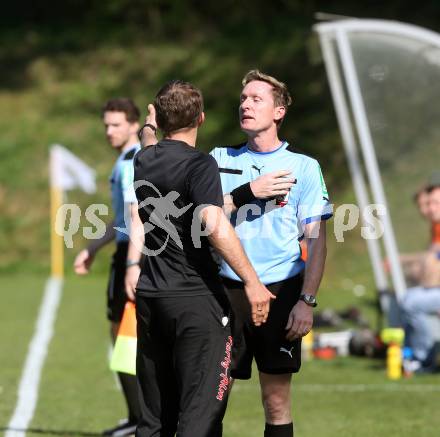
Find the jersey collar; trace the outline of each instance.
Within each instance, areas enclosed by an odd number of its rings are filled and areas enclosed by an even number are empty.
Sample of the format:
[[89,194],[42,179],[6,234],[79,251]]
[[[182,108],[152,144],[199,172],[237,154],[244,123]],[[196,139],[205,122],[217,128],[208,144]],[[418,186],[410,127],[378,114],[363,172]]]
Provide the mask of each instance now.
[[254,155],[261,156],[269,156],[287,147],[288,146],[288,142],[286,141],[282,141],[281,145],[276,149],[272,151],[266,152],[257,152],[253,150],[249,147],[248,143],[246,144],[247,152]]

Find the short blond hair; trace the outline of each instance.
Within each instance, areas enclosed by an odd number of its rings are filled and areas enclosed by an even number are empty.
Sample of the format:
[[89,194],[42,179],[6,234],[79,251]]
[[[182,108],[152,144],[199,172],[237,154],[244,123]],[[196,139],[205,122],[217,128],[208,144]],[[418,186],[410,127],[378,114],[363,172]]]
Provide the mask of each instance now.
[[261,72],[257,69],[249,71],[244,77],[242,81],[243,88],[249,83],[253,81],[262,81],[267,83],[272,86],[272,92],[275,106],[284,106],[287,113],[288,106],[290,106],[292,102],[292,99],[285,83],[282,82],[271,76]]

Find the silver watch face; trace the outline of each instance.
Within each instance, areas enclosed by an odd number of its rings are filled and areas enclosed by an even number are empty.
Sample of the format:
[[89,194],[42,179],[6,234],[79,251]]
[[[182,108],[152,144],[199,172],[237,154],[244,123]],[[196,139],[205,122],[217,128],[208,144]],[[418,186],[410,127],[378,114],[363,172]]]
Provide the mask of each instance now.
[[312,305],[316,303],[316,299],[315,296],[307,294],[303,294],[302,297],[303,300],[308,304],[312,304]]

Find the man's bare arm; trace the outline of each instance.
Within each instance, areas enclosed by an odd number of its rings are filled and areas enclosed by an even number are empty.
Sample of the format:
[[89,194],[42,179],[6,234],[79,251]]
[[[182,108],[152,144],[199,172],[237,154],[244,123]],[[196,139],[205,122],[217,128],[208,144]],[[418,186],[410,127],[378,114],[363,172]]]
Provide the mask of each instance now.
[[93,240],[91,242],[87,248],[88,251],[94,256],[101,248],[114,240],[116,236],[116,232],[114,227],[115,225],[114,220],[110,223],[106,224],[106,227],[104,235],[101,238]]
[[230,193],[228,193],[223,196],[224,205],[223,206],[223,210],[226,215],[226,216],[230,217],[231,214],[238,209],[236,205],[234,204],[233,199]]
[[[302,293],[308,294],[316,296],[323,275],[327,251],[326,246],[326,221],[314,222],[307,224],[305,230],[305,235],[307,246],[308,256],[305,268],[304,281],[302,289]],[[304,336],[311,330],[313,323],[313,315],[312,308],[304,302],[300,300],[293,308],[290,314],[286,328],[288,331],[286,338],[290,340]]]
[[139,278],[141,269],[139,264],[141,259],[145,238],[143,224],[138,213],[138,204],[133,203],[130,208],[131,223],[130,228],[130,237],[127,258],[127,266],[125,278],[125,289],[128,299],[134,301],[135,299],[136,286]]
[[156,112],[153,104],[148,104],[147,108],[148,112],[146,116],[144,124],[140,131],[140,141],[142,147],[146,147],[157,143],[157,139],[156,132],[157,128],[156,117]]
[[268,315],[270,304],[270,300],[275,298],[260,281],[255,271],[246,255],[240,242],[233,228],[221,208],[214,206],[207,206],[201,210],[200,215],[201,220],[205,227],[208,234],[208,238],[212,245],[241,279],[244,284],[245,291],[251,306],[252,317],[254,324],[258,326],[266,321]]
[[424,261],[422,266],[421,281],[420,281],[422,286],[427,288],[438,287],[440,286],[440,264],[439,253],[435,250],[430,250],[425,256]]
[[[400,254],[399,258],[405,277],[408,281],[413,283],[420,284],[423,270],[423,263],[427,252],[421,252],[419,253],[414,253]],[[388,259],[385,262],[385,270],[388,271],[390,270]]]
[[426,252],[422,252],[401,254],[399,258],[401,263],[410,263],[423,261],[424,256],[428,253],[425,251]]
[[110,222],[112,223],[107,223],[104,235],[100,238],[92,241],[87,248],[82,250],[76,257],[74,263],[74,270],[76,274],[80,275],[84,275],[89,273],[92,264],[95,256],[98,251],[104,246],[115,239],[116,232],[114,228],[114,221]]
[[[313,222],[307,225],[305,229],[305,237],[306,239],[308,256],[305,269],[303,288],[303,292],[309,294],[316,296],[321,282],[324,270],[327,252],[326,241],[326,221],[322,221],[320,222]],[[314,234],[318,232],[320,234]]]

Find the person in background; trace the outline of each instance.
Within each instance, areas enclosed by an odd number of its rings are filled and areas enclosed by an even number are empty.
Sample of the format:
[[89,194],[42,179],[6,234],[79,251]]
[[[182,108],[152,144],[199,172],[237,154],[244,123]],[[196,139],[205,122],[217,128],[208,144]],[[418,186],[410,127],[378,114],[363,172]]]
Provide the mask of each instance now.
[[[412,349],[414,358],[412,369],[417,372],[427,372],[435,370],[436,362],[435,340],[433,334],[429,321],[429,315],[440,315],[440,246],[435,243],[430,246],[429,250],[424,253],[421,259],[420,268],[419,286],[415,287],[409,288],[402,301],[401,306],[403,323],[405,331],[405,345]],[[440,184],[434,186],[428,187],[427,192],[429,196],[428,203],[428,213],[431,220],[434,225],[440,224]]]
[[[129,223],[129,216],[125,213],[130,211],[130,204],[137,202],[133,187],[133,157],[140,148],[137,135],[139,124],[140,111],[131,99],[125,98],[116,98],[108,101],[104,106],[102,112],[106,137],[111,146],[119,155],[114,165],[110,178],[111,194],[114,220],[106,225],[106,230],[103,237],[92,241],[89,246],[78,254],[74,262],[74,271],[79,275],[88,274],[97,253],[103,246],[116,240],[116,250],[113,256],[107,290],[107,316],[111,326],[111,337],[114,344],[117,335],[127,299],[124,282],[127,265],[128,233],[120,230],[126,229],[126,223]],[[139,407],[136,377],[125,373],[118,373],[118,375],[128,410],[128,418],[112,428],[104,431],[102,435],[123,437],[134,433],[139,417]]]
[[414,201],[416,204],[420,214],[425,220],[429,220],[430,219],[429,214],[429,196],[428,187],[426,186],[422,186],[414,195]]
[[[422,218],[428,221],[431,229],[430,236],[429,249],[436,245],[440,245],[439,224],[434,221],[431,217],[430,202],[430,190],[434,185],[432,186],[422,186],[414,195],[414,201]],[[419,285],[422,281],[423,267],[426,252],[407,253],[401,254],[399,258],[402,266],[406,281],[411,286]],[[385,269],[389,272],[389,266],[387,261],[385,261]]]
[[[440,222],[438,221],[433,220],[431,223],[431,244],[435,247],[440,248]],[[440,186],[440,171],[435,171],[437,172],[432,173],[429,179],[428,183],[428,187],[431,192],[433,188]]]
[[[402,253],[399,258],[407,283],[412,286],[418,285],[420,283],[421,267],[424,255],[424,252],[417,252],[413,253]],[[427,186],[423,186],[417,190],[413,197],[414,202],[416,205],[419,213],[424,220],[431,222],[429,210],[429,195]],[[390,268],[388,260],[385,260],[384,265],[386,271],[389,272]],[[432,222],[431,227],[432,229]]]

